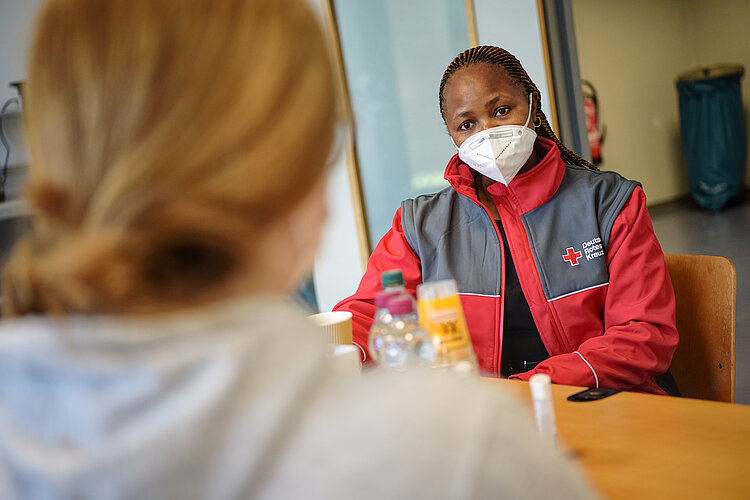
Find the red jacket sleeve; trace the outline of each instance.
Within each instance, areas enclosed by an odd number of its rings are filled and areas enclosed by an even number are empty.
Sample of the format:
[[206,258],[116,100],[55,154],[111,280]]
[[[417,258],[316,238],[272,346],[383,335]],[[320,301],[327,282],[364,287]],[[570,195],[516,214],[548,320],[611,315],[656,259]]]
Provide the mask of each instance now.
[[[380,274],[384,271],[392,269],[398,269],[402,271],[407,291],[416,297],[416,287],[422,282],[421,265],[420,261],[407,241],[402,228],[401,219],[401,209],[399,208],[394,216],[392,227],[383,237],[377,245],[369,259],[365,273],[356,292],[351,296],[338,303],[332,310],[339,311],[350,311],[353,316],[353,341],[362,348],[363,352],[367,352],[367,339],[375,312],[374,299],[376,293],[382,289],[380,281]],[[368,362],[371,360],[369,352],[362,361]]]
[[609,281],[604,301],[604,330],[601,336],[592,337],[580,344],[574,352],[550,357],[532,370],[512,377],[527,380],[535,373],[548,373],[555,383],[584,386],[593,386],[620,389],[641,388],[650,392],[662,392],[652,378],[667,371],[678,342],[678,334],[676,329],[674,292],[662,251],[653,229],[646,205],[645,193],[638,187],[634,191],[616,219],[611,232],[607,254]]

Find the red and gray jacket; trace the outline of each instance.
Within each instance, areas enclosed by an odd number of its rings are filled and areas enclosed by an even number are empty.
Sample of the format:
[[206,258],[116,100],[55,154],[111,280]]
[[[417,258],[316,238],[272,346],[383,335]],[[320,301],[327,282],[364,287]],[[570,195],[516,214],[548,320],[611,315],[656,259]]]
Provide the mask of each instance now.
[[[562,163],[557,145],[545,138],[536,139],[547,152],[542,161],[532,169],[515,177],[508,186],[496,182],[488,188],[503,224],[519,280],[541,338],[550,356],[531,370],[511,377],[526,380],[535,373],[547,373],[555,383],[583,386],[629,389],[665,394],[653,379],[667,370],[678,341],[674,293],[660,246],[654,233],[646,205],[645,195],[640,185],[611,172],[599,172]],[[456,280],[481,372],[495,376],[499,375],[503,332],[505,254],[496,223],[476,197],[471,169],[455,155],[449,163],[444,176],[452,186],[440,192],[404,201],[394,218],[392,227],[375,248],[357,292],[333,308],[354,313],[354,341],[365,349],[374,311],[373,298],[380,288],[379,275],[383,270],[401,268],[407,289],[414,294],[418,283],[450,278]]]

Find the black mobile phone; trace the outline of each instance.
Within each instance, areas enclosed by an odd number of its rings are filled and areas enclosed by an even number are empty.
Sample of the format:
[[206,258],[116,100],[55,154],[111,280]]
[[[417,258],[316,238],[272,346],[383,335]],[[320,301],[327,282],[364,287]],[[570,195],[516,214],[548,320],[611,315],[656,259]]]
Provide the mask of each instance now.
[[567,399],[570,401],[578,402],[585,401],[592,401],[599,400],[620,392],[619,390],[608,389],[598,388],[590,388],[583,391],[570,395]]

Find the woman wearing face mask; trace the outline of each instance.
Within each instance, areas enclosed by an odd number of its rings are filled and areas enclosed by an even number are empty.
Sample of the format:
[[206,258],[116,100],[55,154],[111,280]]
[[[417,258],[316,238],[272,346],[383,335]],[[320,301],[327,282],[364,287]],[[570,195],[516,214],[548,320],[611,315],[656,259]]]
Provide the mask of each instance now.
[[679,338],[675,326],[673,288],[648,215],[645,196],[640,185],[611,172],[601,172],[559,142],[540,107],[539,91],[515,57],[499,47],[481,46],[464,51],[448,66],[439,86],[440,111],[459,153],[450,159],[445,174],[451,188],[404,202],[394,218],[393,226],[376,247],[356,294],[336,306],[355,315],[355,340],[364,347],[373,313],[372,302],[382,270],[402,268],[408,290],[414,292],[418,283],[448,278],[456,278],[478,362],[482,373],[526,380],[535,373],[547,373],[555,383],[617,389],[633,389],[660,394],[677,392],[667,370]]
[[34,230],[15,250],[4,281],[4,318],[0,331],[0,499],[42,498],[95,499],[479,498],[547,498],[552,490],[567,498],[592,498],[578,473],[536,437],[531,420],[515,401],[476,381],[422,376],[345,376],[330,359],[324,339],[284,299],[311,261],[325,215],[323,181],[336,121],[334,89],[324,36],[303,0],[49,0],[42,10],[32,51],[25,108],[32,158],[29,200],[35,210]]

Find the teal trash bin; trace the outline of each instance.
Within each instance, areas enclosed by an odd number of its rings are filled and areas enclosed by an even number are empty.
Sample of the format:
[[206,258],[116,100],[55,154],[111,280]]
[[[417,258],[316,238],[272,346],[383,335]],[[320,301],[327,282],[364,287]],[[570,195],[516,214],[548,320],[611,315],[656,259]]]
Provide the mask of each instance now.
[[741,93],[741,79],[745,69],[739,65],[716,65],[696,69],[680,74],[676,83],[679,96],[679,105],[683,151],[685,155],[691,194],[699,205],[709,210],[719,210],[743,192],[746,164],[746,136]]

